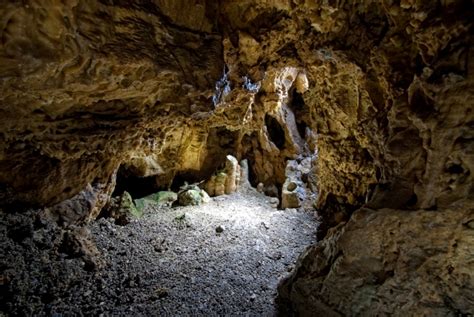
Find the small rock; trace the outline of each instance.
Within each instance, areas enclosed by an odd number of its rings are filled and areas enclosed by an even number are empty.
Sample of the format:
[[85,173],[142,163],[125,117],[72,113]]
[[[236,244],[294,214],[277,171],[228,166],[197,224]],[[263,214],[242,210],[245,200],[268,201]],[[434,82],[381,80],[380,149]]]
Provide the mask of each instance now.
[[287,190],[291,192],[293,192],[295,189],[296,191],[297,185],[296,183],[291,181],[291,182],[288,183]]
[[279,194],[277,186],[273,184],[267,185],[269,186],[264,187],[264,191],[265,195],[272,197],[277,197]]
[[276,252],[272,255],[272,259],[276,260],[280,260],[282,257],[282,253],[278,251]]
[[215,230],[216,230],[217,233],[222,233],[225,229],[225,227],[220,225],[218,226],[217,226]]
[[250,301],[254,301],[256,298],[257,297],[256,294],[252,293],[254,294],[251,294],[250,299]]
[[279,199],[275,197],[271,197],[273,198],[270,198],[268,202],[269,202],[269,203],[273,208],[277,208],[279,204]]
[[179,205],[184,206],[199,205],[203,202],[202,201],[201,191],[196,189],[190,189],[182,191],[178,195],[178,201]]
[[212,200],[211,199],[209,195],[205,190],[201,190],[200,193],[200,194],[202,198],[202,203],[208,203]]
[[157,288],[155,291],[156,294],[160,299],[165,297],[169,295],[169,293],[168,289],[164,288]]

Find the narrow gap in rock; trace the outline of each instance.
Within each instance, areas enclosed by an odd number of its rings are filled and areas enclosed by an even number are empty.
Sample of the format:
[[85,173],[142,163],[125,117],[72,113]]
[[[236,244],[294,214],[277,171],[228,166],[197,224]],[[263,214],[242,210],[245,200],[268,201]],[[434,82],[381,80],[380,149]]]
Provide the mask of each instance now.
[[279,122],[273,117],[270,115],[266,114],[265,117],[265,123],[270,139],[275,145],[278,149],[282,150],[284,148],[285,144],[285,133]]
[[303,96],[299,93],[294,89],[290,92],[291,97],[289,105],[295,116],[297,129],[299,133],[300,137],[304,139],[306,134],[307,123],[305,122],[305,118],[307,118],[307,114],[305,112],[307,111]]

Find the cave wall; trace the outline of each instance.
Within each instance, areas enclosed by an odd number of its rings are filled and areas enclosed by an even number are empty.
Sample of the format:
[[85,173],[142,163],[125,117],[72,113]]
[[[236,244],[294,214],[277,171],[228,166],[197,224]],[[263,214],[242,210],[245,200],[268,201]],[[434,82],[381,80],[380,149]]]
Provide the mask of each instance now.
[[[300,0],[250,1],[67,1],[10,2],[1,5],[0,88],[0,202],[6,208],[21,206],[48,207],[49,214],[67,224],[95,219],[113,191],[119,166],[138,177],[155,177],[157,189],[169,187],[175,178],[203,180],[221,166],[227,154],[249,159],[253,183],[282,186],[287,162],[303,155],[317,155],[309,183],[318,194],[315,203],[328,232],[325,239],[302,255],[296,271],[280,286],[280,303],[291,312],[303,314],[318,312],[332,314],[409,312],[435,314],[472,312],[472,299],[458,294],[473,293],[472,259],[473,181],[473,107],[472,4],[468,1],[308,1]],[[435,282],[430,275],[442,276]]]
[[[2,5],[1,88],[3,92],[0,101],[2,114],[1,121],[0,198],[4,206],[34,206],[53,205],[77,195],[84,195],[87,187],[105,183],[102,187],[113,187],[112,176],[121,165],[137,177],[155,176],[158,188],[169,187],[176,175],[193,175],[196,181],[207,177],[222,163],[227,154],[244,156],[241,141],[245,135],[258,135],[261,140],[255,147],[256,159],[262,161],[262,155],[272,151],[279,166],[273,168],[268,161],[255,167],[258,181],[283,183],[286,152],[294,156],[293,141],[287,142],[290,149],[283,154],[277,149],[268,149],[260,153],[258,147],[272,147],[263,124],[264,112],[272,108],[281,125],[286,128],[284,114],[278,114],[277,105],[265,106],[254,98],[258,90],[243,89],[243,78],[237,77],[231,81],[232,93],[215,101],[218,90],[215,83],[225,75],[224,46],[228,45],[218,28],[218,6],[213,2],[196,1],[193,5],[185,1],[133,1],[125,4],[119,1],[77,1],[65,3],[57,1],[42,2],[32,1],[26,3],[14,2]],[[84,214],[91,213],[90,219],[98,214],[85,207]],[[95,210],[100,209],[104,203],[93,203]]]
[[[223,67],[221,56],[221,38],[215,31],[202,5],[187,7],[188,2],[169,2],[153,2],[139,1],[128,3],[101,1],[44,2],[31,1],[7,3],[1,6],[2,25],[1,68],[2,86],[1,109],[1,144],[0,177],[2,202],[19,202],[34,205],[52,204],[73,196],[94,181],[106,180],[122,162],[130,158],[151,155],[157,140],[164,140],[175,132],[185,134],[185,130],[176,132],[174,126],[186,126],[191,106],[209,108],[206,97]],[[185,12],[171,18],[165,13],[174,11]]]

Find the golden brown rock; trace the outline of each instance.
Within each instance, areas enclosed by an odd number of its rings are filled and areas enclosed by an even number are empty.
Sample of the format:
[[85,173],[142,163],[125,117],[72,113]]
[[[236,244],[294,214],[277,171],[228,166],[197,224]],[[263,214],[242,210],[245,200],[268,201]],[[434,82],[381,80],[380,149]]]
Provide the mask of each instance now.
[[[281,189],[287,178],[285,169],[289,161],[311,156],[311,162],[298,180],[317,197],[316,206],[323,220],[322,237],[331,226],[329,236],[302,256],[299,267],[281,289],[281,300],[304,315],[313,309],[323,314],[389,314],[411,312],[422,314],[472,314],[472,272],[468,252],[474,245],[470,235],[474,167],[473,140],[474,104],[472,32],[474,17],[470,1],[279,1],[230,0],[218,1],[88,1],[8,2],[0,5],[0,199],[2,205],[69,206],[53,210],[58,218],[70,223],[94,218],[114,186],[113,174],[124,169],[138,177],[153,177],[157,187],[167,188],[179,180],[200,181],[209,179],[230,155],[248,162],[248,178],[254,186],[261,182],[264,188]],[[225,177],[219,174],[211,180],[214,196],[225,192]],[[396,257],[389,248],[400,248]]]
[[[0,193],[3,203],[52,204],[73,196],[90,183],[107,179],[118,166],[131,158],[144,157],[162,152],[158,159],[169,158],[170,146],[166,140],[196,142],[187,126],[191,112],[211,109],[212,104],[207,96],[212,93],[213,84],[222,71],[221,36],[214,31],[214,19],[209,19],[210,7],[198,4],[194,6],[186,2],[160,1],[149,5],[138,1],[125,5],[114,5],[99,1],[43,2],[3,3],[0,7],[2,19],[2,44],[0,48],[1,108],[0,182],[2,186]],[[173,175],[176,163],[181,164],[180,155],[185,154],[185,148],[176,154],[177,160],[161,162],[164,170]],[[184,7],[180,14],[167,14]]]
[[395,314],[442,316],[452,315],[455,311],[466,315],[473,311],[474,301],[472,296],[474,289],[474,280],[472,270],[472,244],[474,240],[474,230],[468,226],[474,219],[474,204],[467,204],[442,211],[413,211],[386,209],[375,210],[361,209],[355,212],[349,222],[331,230],[326,238],[317,246],[308,250],[299,260],[296,270],[300,274],[294,274],[280,285],[280,296],[286,300],[281,306],[302,316],[319,315],[343,316],[350,315]]
[[215,175],[213,175],[205,182],[203,186],[207,193],[211,196],[218,196],[226,194],[231,194],[238,190],[241,185],[241,168],[236,158],[231,155],[227,155],[225,163],[224,168]]

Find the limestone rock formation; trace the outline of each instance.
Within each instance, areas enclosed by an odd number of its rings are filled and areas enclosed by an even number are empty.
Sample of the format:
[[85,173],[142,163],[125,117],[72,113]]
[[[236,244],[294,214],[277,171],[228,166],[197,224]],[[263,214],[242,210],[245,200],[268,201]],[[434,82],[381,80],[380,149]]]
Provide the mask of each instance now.
[[59,251],[69,255],[72,257],[79,257],[83,259],[85,263],[85,269],[90,270],[97,270],[105,265],[104,261],[101,257],[100,253],[97,248],[91,237],[90,232],[86,228],[82,227],[70,226],[64,233],[63,239],[61,244],[59,247]]
[[143,209],[136,205],[133,200],[131,196],[128,192],[124,192],[118,197],[112,198],[110,204],[107,206],[108,212],[107,216],[113,218],[117,224],[121,225],[125,225],[129,223],[133,218],[140,218],[143,214]]
[[[388,1],[223,0],[41,1],[25,0],[0,3],[0,206],[13,211],[34,207],[67,226],[95,219],[115,188],[116,173],[126,172],[139,178],[151,178],[156,189],[166,190],[182,181],[197,182],[209,179],[230,155],[248,164],[242,170],[253,187],[260,183],[278,197],[283,186],[287,198],[292,181],[286,174],[287,163],[302,157],[315,157],[296,186],[309,189],[322,220],[320,237],[327,237],[302,255],[298,267],[280,288],[280,303],[302,315],[315,311],[325,314],[472,314],[473,273],[472,264],[473,179],[474,167],[474,102],[472,37],[474,14],[471,2],[462,0],[442,1],[414,0]],[[213,195],[224,193],[236,183],[224,174],[215,174]]]
[[45,209],[45,213],[51,219],[66,226],[71,224],[75,224],[96,218],[104,207],[108,204],[116,183],[116,175],[115,171],[105,183],[99,183],[88,184],[86,188],[71,198]]
[[309,209],[316,199],[317,197],[317,189],[315,185],[315,181],[310,181],[310,176],[314,166],[312,165],[316,163],[316,155],[314,154],[306,157],[299,156],[296,160],[288,160],[285,172],[286,179],[282,187],[281,196],[282,205],[281,206],[282,209],[289,208],[298,208],[302,206]]
[[178,203],[182,206],[199,205],[203,202],[202,201],[201,191],[197,189],[189,189],[182,191],[178,196]]
[[301,206],[301,202],[297,191],[298,187],[297,183],[289,179],[287,179],[283,185],[282,194],[282,207],[283,209],[288,208],[298,208]]
[[[91,184],[105,182],[120,164],[135,166],[140,170],[144,159],[151,157],[154,165],[153,172],[168,181],[175,172],[174,164],[185,168],[202,168],[199,155],[192,161],[191,156],[202,148],[201,133],[195,129],[190,114],[213,109],[210,99],[214,82],[220,76],[223,66],[221,36],[216,32],[214,6],[186,1],[134,2],[123,4],[100,1],[44,2],[4,2],[0,7],[2,40],[0,51],[1,103],[0,136],[0,197],[3,204],[43,205],[56,203],[73,196]],[[187,156],[187,165],[180,161]],[[161,170],[168,171],[169,175],[162,175]],[[150,174],[150,168],[146,168],[144,174]],[[183,146],[177,148],[177,139]]]
[[474,304],[474,280],[472,271],[474,231],[472,227],[474,222],[473,203],[463,206],[455,206],[441,212],[421,210],[415,211],[397,210],[385,208],[378,210],[363,208],[354,213],[348,223],[330,230],[327,237],[318,246],[308,249],[297,264],[296,273],[280,284],[280,297],[290,301],[280,303],[283,308],[302,316],[324,315],[328,316],[371,315],[375,313],[379,315],[404,314],[419,316],[450,316],[456,313],[469,314],[473,312]]
[[225,163],[224,168],[216,173],[216,175],[212,175],[209,180],[207,180],[203,186],[206,192],[211,196],[218,196],[226,194],[230,194],[236,191],[240,187],[242,182],[247,183],[248,181],[248,176],[244,169],[243,174],[241,167],[238,162],[236,158],[231,155],[227,155]]

